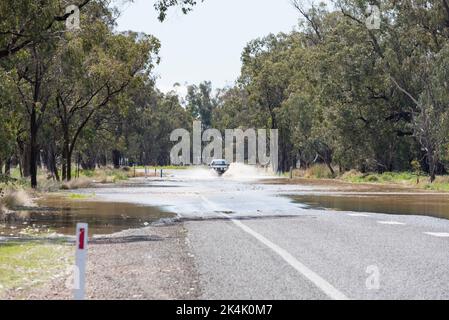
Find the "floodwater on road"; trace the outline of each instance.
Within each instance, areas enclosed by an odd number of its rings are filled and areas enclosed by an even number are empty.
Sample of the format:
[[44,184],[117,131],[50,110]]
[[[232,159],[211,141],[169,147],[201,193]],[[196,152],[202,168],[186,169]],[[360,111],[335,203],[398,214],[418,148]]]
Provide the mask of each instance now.
[[366,212],[405,215],[418,215],[431,216],[439,218],[449,219],[449,195],[441,194],[428,194],[424,193],[418,194],[387,194],[358,194],[348,193],[350,194],[339,193],[341,194],[295,195],[291,197],[297,202],[303,204],[312,209],[331,209],[339,211],[345,211]]
[[140,206],[135,204],[118,202],[119,203],[111,202],[84,200],[74,200],[61,196],[51,196],[38,201],[38,207],[33,207],[20,209],[10,214],[2,220],[0,220],[0,236],[14,236],[26,233],[43,233],[53,232],[66,235],[73,235],[75,231],[76,222],[84,222],[89,224],[89,235],[102,234],[108,234],[120,231],[126,229],[142,227],[163,218],[173,217],[173,214],[163,211],[156,207],[148,206]]
[[251,167],[241,165],[232,167],[225,175],[220,177],[207,169],[201,168],[173,171],[167,171],[167,175],[162,178],[142,180],[132,188],[131,184],[125,188],[106,188],[94,190],[99,197],[108,200],[128,202],[160,207],[177,214],[184,219],[209,218],[225,213],[234,218],[250,217],[255,218],[308,214],[306,209],[331,209],[343,211],[352,211],[407,215],[423,215],[449,219],[449,195],[442,193],[431,193],[420,190],[393,185],[350,184],[335,180],[301,180],[297,181],[276,177]]
[[[391,186],[345,184],[337,181],[294,181],[283,178],[277,178],[255,168],[243,166],[232,166],[224,176],[218,176],[209,169],[195,168],[184,170],[166,170],[164,178],[135,178],[124,184],[100,186],[96,188],[81,189],[76,192],[89,199],[76,200],[61,196],[49,196],[39,201],[37,208],[22,208],[0,220],[0,236],[20,235],[30,231],[53,232],[60,234],[73,235],[77,221],[89,223],[90,234],[109,234],[126,229],[142,227],[164,218],[170,218],[176,215],[183,219],[196,219],[223,218],[223,214],[235,218],[265,218],[304,215],[311,209],[325,209],[407,215],[423,215],[449,219],[449,195],[442,193],[426,193],[415,190]],[[88,197],[95,194],[93,198]]]

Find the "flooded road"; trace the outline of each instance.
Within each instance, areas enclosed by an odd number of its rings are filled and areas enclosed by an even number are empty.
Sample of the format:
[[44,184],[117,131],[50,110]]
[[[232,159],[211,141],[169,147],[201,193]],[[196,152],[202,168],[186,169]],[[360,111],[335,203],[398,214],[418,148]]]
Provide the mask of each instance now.
[[[180,235],[178,239],[193,260],[201,294],[199,298],[210,299],[449,299],[449,220],[436,218],[428,215],[447,218],[448,205],[444,194],[421,193],[414,190],[352,185],[337,183],[325,183],[295,184],[286,179],[271,177],[265,173],[249,167],[231,166],[230,170],[221,177],[207,169],[167,170],[163,178],[138,178],[125,185],[76,190],[79,194],[87,196],[95,194],[94,198],[77,202],[75,207],[66,204],[45,206],[60,208],[57,215],[61,230],[71,230],[78,219],[89,219],[99,232],[112,232],[117,229],[142,226],[151,219],[176,213]],[[369,270],[376,270],[379,285],[375,288],[371,287]],[[172,254],[161,240],[153,246],[162,252]],[[152,228],[130,230],[131,234],[141,240],[139,234]],[[139,256],[149,256],[145,263],[151,261],[151,252],[139,251]],[[164,227],[155,227],[164,239]],[[129,271],[131,263],[125,262],[123,269]]]
[[73,235],[75,231],[76,222],[84,222],[89,224],[89,231],[90,235],[110,234],[116,232],[132,228],[138,228],[143,227],[162,218],[168,218],[175,215],[150,206],[141,206],[130,203],[71,199],[65,196],[51,196],[38,201],[38,207],[24,208],[8,215],[3,221],[0,221],[0,236],[13,236],[30,234],[49,233],[54,233],[68,235]]
[[296,195],[291,197],[298,203],[307,205],[307,208],[314,209],[331,209],[341,211],[347,211],[381,213],[397,215],[416,215],[431,216],[445,219],[449,219],[449,195],[435,194],[347,194],[342,193],[328,195],[324,194],[316,195]]
[[[387,214],[428,216],[449,219],[449,194],[424,192],[419,190],[397,186],[351,184],[337,181],[301,180],[295,185],[291,180],[283,178],[274,178],[262,171],[246,167],[232,169],[222,177],[207,169],[197,169],[173,171],[167,171],[167,175],[162,178],[139,179],[126,185],[80,190],[81,194],[95,192],[101,200],[127,202],[160,208],[165,211],[172,212],[183,218],[206,218],[221,212],[235,216],[286,216],[307,213],[307,209],[366,212]],[[221,208],[211,211],[202,199],[202,196],[214,201]]]
[[[329,209],[339,211],[349,211],[409,215],[421,215],[449,219],[449,195],[439,194],[417,193],[400,187],[384,186],[351,185],[335,181],[301,180],[299,184],[293,184],[291,179],[275,178],[264,172],[248,167],[235,167],[223,176],[218,176],[210,170],[201,168],[188,170],[168,171],[163,178],[135,179],[121,184],[100,186],[93,188],[76,190],[81,199],[71,199],[70,194],[49,196],[38,201],[38,207],[22,208],[0,221],[0,236],[15,236],[27,233],[51,232],[72,236],[77,221],[89,223],[91,234],[108,234],[132,228],[142,227],[164,218],[172,218],[176,215],[184,220],[213,218],[220,214],[225,214],[234,217],[281,217],[307,214],[308,210],[318,210]],[[203,201],[205,197],[215,203],[211,208],[210,201]],[[97,195],[91,199],[93,194]]]

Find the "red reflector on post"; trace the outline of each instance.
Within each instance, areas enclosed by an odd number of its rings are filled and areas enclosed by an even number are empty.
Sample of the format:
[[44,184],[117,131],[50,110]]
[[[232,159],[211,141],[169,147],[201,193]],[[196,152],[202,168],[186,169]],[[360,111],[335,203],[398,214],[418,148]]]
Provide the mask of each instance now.
[[83,248],[84,250],[84,242],[85,230],[84,228],[80,228],[79,237],[79,243],[78,241],[79,245],[78,248],[82,250]]

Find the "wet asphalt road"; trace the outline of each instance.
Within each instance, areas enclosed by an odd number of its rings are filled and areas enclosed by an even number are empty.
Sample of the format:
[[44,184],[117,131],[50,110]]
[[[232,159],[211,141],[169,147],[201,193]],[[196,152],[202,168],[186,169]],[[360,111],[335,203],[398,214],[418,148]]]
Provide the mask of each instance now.
[[162,179],[147,179],[141,186],[126,188],[104,188],[95,190],[98,197],[103,199],[161,206],[179,215],[188,231],[187,239],[194,254],[199,276],[202,298],[207,299],[449,299],[449,221],[430,217],[306,209],[299,204],[291,201],[286,195],[313,191],[313,187],[293,185],[269,185],[260,183],[255,172],[242,168],[238,168],[223,177],[218,177],[203,169],[174,171]]

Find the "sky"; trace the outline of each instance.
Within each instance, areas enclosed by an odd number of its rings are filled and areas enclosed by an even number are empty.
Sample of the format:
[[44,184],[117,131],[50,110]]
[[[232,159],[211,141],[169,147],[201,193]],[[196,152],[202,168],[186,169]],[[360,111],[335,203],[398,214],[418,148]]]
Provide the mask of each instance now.
[[294,29],[298,23],[299,15],[291,4],[290,0],[207,0],[203,3],[199,3],[189,15],[183,15],[178,8],[171,8],[166,20],[162,23],[157,20],[157,12],[153,9],[154,0],[134,0],[134,3],[127,3],[120,6],[122,13],[118,20],[118,31],[132,30],[154,35],[160,40],[162,45],[160,53],[161,61],[155,72],[157,76],[157,87],[164,92],[172,90],[175,83],[181,83],[181,92],[187,84],[197,84],[206,80],[212,82],[214,88],[219,88],[233,84],[240,72],[241,64],[240,57],[243,49],[248,42],[256,38],[265,36],[271,33],[288,32]]

